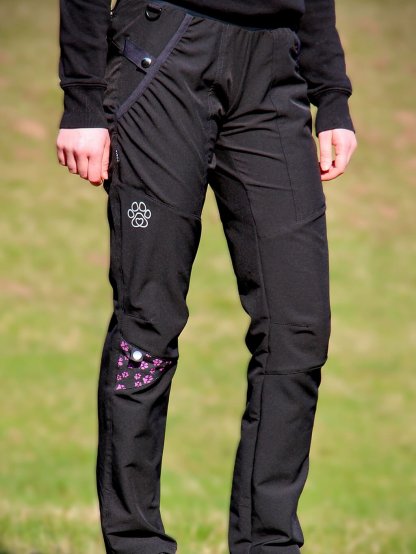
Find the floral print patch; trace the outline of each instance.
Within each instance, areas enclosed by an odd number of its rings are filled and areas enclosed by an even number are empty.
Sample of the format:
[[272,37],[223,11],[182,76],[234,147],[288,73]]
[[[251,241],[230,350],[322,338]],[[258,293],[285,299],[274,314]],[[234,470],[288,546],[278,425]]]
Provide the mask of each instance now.
[[148,386],[156,380],[168,369],[173,366],[175,360],[155,356],[144,350],[136,347],[122,338],[119,344],[119,354],[117,360],[117,364],[116,381],[114,389],[116,391],[134,388],[138,389]]

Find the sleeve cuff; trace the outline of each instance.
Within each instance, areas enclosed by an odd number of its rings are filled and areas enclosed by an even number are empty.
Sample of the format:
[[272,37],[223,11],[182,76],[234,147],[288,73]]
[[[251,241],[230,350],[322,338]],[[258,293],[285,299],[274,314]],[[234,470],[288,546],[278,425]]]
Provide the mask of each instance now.
[[108,121],[103,106],[105,87],[79,86],[68,86],[64,88],[64,110],[59,124],[59,128],[108,128]]
[[317,111],[315,123],[315,130],[316,136],[323,131],[341,128],[350,130],[355,132],[355,130],[350,114],[348,103],[349,95],[340,91],[330,91],[320,94],[316,103],[317,107]]

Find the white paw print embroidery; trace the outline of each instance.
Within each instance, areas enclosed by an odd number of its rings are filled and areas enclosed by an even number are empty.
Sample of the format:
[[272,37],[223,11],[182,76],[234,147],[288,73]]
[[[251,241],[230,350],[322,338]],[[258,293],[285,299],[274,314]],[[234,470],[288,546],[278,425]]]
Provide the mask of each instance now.
[[127,214],[131,221],[133,227],[139,227],[144,228],[148,226],[148,221],[151,216],[151,211],[147,208],[145,203],[142,201],[138,202],[134,201],[129,209],[128,208]]

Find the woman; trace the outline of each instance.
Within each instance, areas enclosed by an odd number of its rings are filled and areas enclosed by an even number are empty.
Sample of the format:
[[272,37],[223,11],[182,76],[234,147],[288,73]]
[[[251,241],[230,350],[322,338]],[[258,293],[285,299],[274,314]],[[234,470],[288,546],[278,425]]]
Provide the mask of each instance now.
[[[243,416],[232,485],[229,524],[229,549],[231,554],[298,554],[304,540],[296,509],[307,476],[310,446],[322,367],[326,360],[330,333],[329,273],[323,182],[343,173],[357,144],[347,102],[352,90],[345,68],[344,54],[335,25],[334,0],[232,0],[226,3],[214,0],[165,1],[119,0],[112,12],[107,0],[61,0],[60,57],[59,74],[65,102],[57,142],[58,162],[94,185],[103,184],[108,196],[108,218],[111,232],[110,280],[114,293],[114,308],[103,349],[98,390],[99,438],[97,457],[97,487],[106,552],[116,554],[148,554],[175,553],[178,544],[164,529],[159,510],[161,465],[170,388],[178,360],[178,338],[188,319],[186,300],[190,276],[201,233],[201,215],[208,183],[213,188],[236,276],[241,303],[251,320],[245,339],[251,356],[247,371],[247,402]],[[313,137],[310,102],[318,107],[315,128],[320,147],[319,158]]]

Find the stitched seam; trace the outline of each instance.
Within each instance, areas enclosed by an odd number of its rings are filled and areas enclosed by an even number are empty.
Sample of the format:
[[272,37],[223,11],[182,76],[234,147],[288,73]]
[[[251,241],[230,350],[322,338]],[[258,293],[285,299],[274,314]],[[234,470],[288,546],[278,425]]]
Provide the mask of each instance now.
[[[214,87],[217,82],[218,84],[218,79],[220,68],[220,64],[218,63],[214,77],[212,83],[208,89],[207,98],[207,115],[206,128],[208,143],[210,144],[211,133],[211,129],[213,129],[213,108],[212,97],[214,93]],[[210,154],[213,153],[214,146],[210,149],[209,147],[207,150],[206,168],[205,169],[204,184],[206,185],[208,181],[208,173],[209,169],[208,167]],[[215,54],[217,60],[219,59],[223,41],[224,28],[221,29],[221,34],[218,48]]]
[[197,220],[195,221],[201,221],[202,217],[198,215],[191,212],[185,212],[179,209],[175,206],[164,201],[159,199],[158,197],[154,196],[148,192],[149,189],[140,177],[137,179],[142,183],[146,190],[142,192],[144,192],[151,200],[160,205],[172,211],[178,215],[184,217]]
[[217,69],[211,88],[212,87],[213,90],[214,85],[219,83],[219,78],[223,68],[225,58],[225,54],[223,51],[224,36],[226,31],[228,28],[228,24],[224,27],[222,27],[220,41],[218,51],[218,59],[219,57]]
[[309,213],[301,219],[290,224],[282,224],[278,230],[272,232],[272,234],[267,233],[258,234],[262,238],[273,238],[284,235],[286,233],[291,231],[298,226],[302,226],[315,219],[316,219],[325,214],[326,210],[326,202],[321,207],[314,211]]
[[[227,150],[227,154],[230,161],[243,186],[249,207],[255,233],[255,238],[257,250],[258,262],[260,277],[264,296],[264,300],[268,314],[267,346],[266,349],[267,355],[265,363],[265,369],[270,356],[270,346],[271,324],[270,310],[267,298],[266,290],[264,282],[264,274],[259,244],[257,227],[246,185],[239,172],[230,153]],[[260,398],[260,402],[259,417],[257,425],[256,438],[252,458],[252,466],[250,480],[250,523],[251,527],[250,531],[250,535],[252,535],[253,522],[253,476],[258,444],[259,431],[262,419],[263,396],[264,390],[264,375],[266,374],[266,368],[262,375]]]
[[[104,457],[105,470],[104,471],[105,482],[103,484],[103,499],[107,497],[107,502],[104,506],[104,512],[102,518],[104,527],[110,512],[110,499],[112,491],[110,487],[106,491],[106,485],[108,480],[111,482],[113,460],[113,413],[113,394],[110,393],[108,401],[106,395],[105,398],[109,403],[108,412],[108,422],[110,427],[108,433],[108,442],[106,446]],[[105,391],[107,391],[107,387],[112,385],[110,377],[112,375],[111,366],[113,360],[112,356],[116,351],[113,339],[112,341],[109,356],[109,360],[110,368],[108,368],[107,377],[104,384],[105,386]],[[105,539],[106,545],[110,550],[110,554],[116,554],[110,543],[107,535],[105,533]],[[117,330],[115,333],[115,337],[117,337]]]
[[[147,353],[154,358],[161,358],[170,360],[174,361],[178,359],[180,357],[178,356],[172,356],[164,355],[162,356],[154,353],[146,348],[143,348],[139,346],[131,341],[126,339],[124,334],[124,330],[123,333],[120,335],[122,340],[123,340],[132,347],[142,351],[142,352]],[[132,317],[128,315],[130,314],[125,314],[129,317]]]
[[207,92],[207,116],[204,123],[205,128],[207,137],[207,141],[208,145],[206,156],[204,174],[204,186],[206,186],[208,182],[208,176],[209,168],[210,156],[213,156],[214,146],[211,147],[211,130],[213,130],[213,121],[212,117],[213,113],[212,109],[213,105],[212,103],[213,87],[212,83]]
[[162,65],[168,58],[181,39],[182,39],[193,17],[186,13],[179,26],[157,58],[151,70],[148,70],[145,76],[135,89],[117,110],[117,116],[118,118],[122,117],[133,104],[144,90],[150,83]]
[[289,326],[293,326],[303,328],[309,328],[312,327],[308,324],[290,323],[286,323],[276,322],[272,321],[271,323],[274,325]]
[[328,93],[335,92],[339,92],[344,94],[347,96],[351,96],[351,90],[345,88],[337,87],[331,87],[317,93],[311,94],[310,93],[310,97],[317,101],[321,95],[322,96]]
[[83,87],[98,88],[106,88],[108,84],[96,83],[86,83],[81,81],[79,82],[72,82],[68,84],[64,84],[60,86],[63,88],[74,87],[85,88]]
[[327,360],[329,356],[326,356],[320,364],[308,367],[309,368],[298,370],[274,371],[270,371],[265,373],[265,375],[290,375],[302,373],[315,370],[321,368]]
[[[151,201],[172,211],[177,215],[200,222],[202,221],[201,215],[190,212],[186,212],[177,207],[162,200],[155,196],[149,192],[149,188],[140,176],[141,175],[137,175],[137,181],[140,182],[143,187],[142,193],[148,197]],[[114,162],[115,166],[115,171],[119,169],[119,162]],[[118,142],[114,141],[114,151]],[[127,185],[130,184],[123,180],[123,183]],[[117,180],[121,183],[120,179]],[[114,186],[113,184],[110,186]]]
[[[125,310],[124,309],[123,314],[123,315],[141,323],[150,324],[156,323],[159,321],[154,318],[142,318],[135,315],[132,315],[129,311]],[[125,330],[124,323],[121,327],[123,333],[125,333]]]
[[[116,208],[118,211],[117,227],[115,224],[113,219],[113,224],[116,230],[116,236],[117,238],[115,246],[119,248],[118,265],[119,270],[120,288],[120,303],[121,311],[124,312],[125,310],[126,288],[123,267],[123,263],[122,256],[124,240],[123,241],[122,223],[121,200],[119,193],[118,187],[113,187],[114,193],[116,196],[117,201],[116,204]],[[110,190],[111,193],[111,187]]]
[[[255,462],[257,457],[258,444],[259,440],[259,436],[262,419],[263,407],[264,385],[265,381],[266,369],[262,375],[260,398],[259,416],[256,433],[256,437],[252,461],[252,466],[250,482],[250,537],[250,542],[249,553],[252,549],[253,520],[253,501],[254,493],[253,495],[254,488],[253,483]],[[269,349],[270,335],[270,328],[269,326],[268,341],[268,346],[266,364],[266,368],[270,353]]]
[[[279,117],[279,111],[273,99],[271,92],[271,86],[268,92],[268,96],[276,111],[276,116],[275,120],[276,124],[276,128],[282,153],[285,161],[285,165],[288,178],[291,189],[292,197],[295,213],[295,220],[299,221],[298,213],[298,209],[295,197],[295,194],[292,181],[289,170],[286,152],[284,148],[279,125],[278,121]],[[274,67],[276,62],[275,55],[275,51],[276,43],[275,45],[276,38],[273,33],[273,60],[272,67]],[[272,73],[270,80],[274,79]]]

